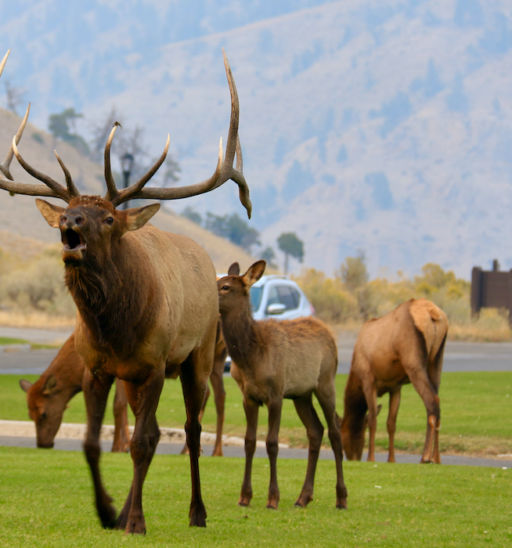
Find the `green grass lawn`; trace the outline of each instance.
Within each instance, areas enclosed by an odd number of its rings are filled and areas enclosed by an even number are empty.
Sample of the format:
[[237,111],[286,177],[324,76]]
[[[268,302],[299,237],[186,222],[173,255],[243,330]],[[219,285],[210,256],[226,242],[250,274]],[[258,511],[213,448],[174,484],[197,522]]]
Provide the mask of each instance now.
[[[208,515],[207,528],[189,528],[187,515],[190,493],[189,465],[187,456],[156,455],[150,468],[144,488],[144,505],[147,529],[146,537],[130,537],[119,531],[106,531],[101,528],[93,507],[92,487],[84,458],[80,453],[16,448],[0,448],[2,479],[0,483],[0,546],[49,546],[53,547],[112,546],[338,546],[506,546],[512,543],[512,512],[510,508],[510,496],[512,492],[512,469],[356,462],[344,462],[345,478],[349,494],[348,510],[342,511],[335,509],[334,466],[331,461],[319,461],[316,479],[314,501],[305,509],[295,508],[293,504],[300,490],[305,471],[305,461],[280,458],[277,467],[282,500],[277,512],[265,508],[268,479],[267,459],[255,459],[253,476],[254,498],[249,508],[238,507],[237,502],[243,470],[243,459],[202,457],[200,461],[203,493]],[[128,492],[132,471],[129,455],[105,453],[102,457],[102,472],[118,511]]]
[[[512,422],[509,417],[512,406],[512,372],[478,372],[474,373],[443,373],[440,393],[441,401],[441,451],[494,455],[502,453],[512,453]],[[398,417],[396,441],[396,449],[420,453],[423,446],[426,424],[426,413],[422,402],[412,385],[403,387],[402,401]],[[0,419],[17,420],[28,420],[25,395],[18,386],[19,375],[0,375]],[[161,426],[183,427],[185,419],[183,399],[179,381],[169,380],[165,383],[158,411],[158,421]],[[227,396],[225,425],[224,434],[243,436],[246,429],[241,394],[233,379],[225,377]],[[292,401],[285,401],[279,439],[294,446],[306,446],[305,431],[297,416]],[[71,402],[63,421],[79,423],[85,422],[85,413],[82,393],[77,395]],[[380,400],[383,405],[379,418],[377,437],[377,445],[380,450],[387,449],[387,437],[385,423],[387,412],[387,395]],[[203,422],[204,431],[215,432],[215,412],[212,397],[208,404]],[[343,392],[347,375],[337,375],[338,413],[343,414]],[[259,428],[258,432],[260,439],[264,439],[267,425],[267,412],[263,407],[260,412]],[[110,424],[114,423],[110,404],[104,422]],[[37,376],[26,376],[34,381]]]

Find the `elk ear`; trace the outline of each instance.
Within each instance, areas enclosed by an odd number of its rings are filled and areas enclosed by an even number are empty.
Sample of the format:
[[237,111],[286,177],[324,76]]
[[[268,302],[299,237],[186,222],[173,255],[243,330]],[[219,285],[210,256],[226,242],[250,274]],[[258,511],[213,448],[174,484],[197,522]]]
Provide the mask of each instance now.
[[126,210],[127,217],[126,215],[127,230],[136,230],[140,228],[146,224],[157,212],[160,208],[160,204],[156,203],[138,208],[131,208]]
[[246,285],[251,286],[260,279],[264,272],[266,267],[266,262],[263,260],[259,260],[249,267],[248,271],[244,274],[243,278]]
[[28,392],[32,384],[30,381],[24,379],[20,379],[19,382],[19,384],[21,388],[24,392]]
[[239,276],[240,272],[239,262],[235,262],[229,267],[228,271],[228,275],[230,275]]
[[57,385],[57,380],[53,375],[49,375],[49,376],[46,381],[43,388],[43,394],[46,395],[50,395],[56,389]]
[[65,208],[52,204],[44,200],[36,199],[36,205],[43,216],[49,225],[54,228],[59,228],[59,221],[61,216],[64,212]]

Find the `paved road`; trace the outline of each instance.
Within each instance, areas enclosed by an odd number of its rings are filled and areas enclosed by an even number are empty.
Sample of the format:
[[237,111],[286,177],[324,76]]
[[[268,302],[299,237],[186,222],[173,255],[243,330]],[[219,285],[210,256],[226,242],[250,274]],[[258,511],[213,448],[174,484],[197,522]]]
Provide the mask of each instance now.
[[[512,371],[512,343],[476,343],[447,341],[443,370],[447,372],[462,371]],[[57,352],[57,349],[30,350],[28,346],[0,347],[0,374],[40,374],[49,364]],[[71,329],[54,330],[24,329],[5,327],[0,327],[0,337],[10,337],[22,339],[37,343],[55,344],[64,342],[71,332]],[[343,337],[338,341],[340,361],[339,372],[348,373],[354,343],[354,339],[350,337]]]
[[[447,342],[443,371],[512,371],[512,343],[481,343]],[[29,346],[18,346],[13,348],[0,348],[0,374],[39,374],[46,368],[57,352],[57,349],[30,350]],[[19,338],[40,343],[63,343],[72,330],[45,330],[6,328],[0,327],[0,336]],[[501,459],[488,459],[443,455],[443,464],[465,464],[483,466],[495,466],[512,468],[512,456]],[[339,341],[340,355],[340,372],[347,373],[349,369],[354,339],[344,338]],[[29,447],[36,447],[34,438],[0,436],[0,445],[7,446],[11,445]],[[55,449],[60,450],[81,450],[81,440],[71,439],[57,439]],[[291,458],[307,458],[307,450],[295,449],[280,449],[280,456]],[[171,443],[159,443],[158,453],[176,454],[180,452],[182,445]],[[243,456],[243,448],[229,445],[225,450],[225,456]],[[419,456],[401,454],[397,456],[397,462],[412,463],[418,462]],[[265,448],[258,448],[256,456],[266,458]],[[384,462],[388,456],[384,453],[376,455],[377,461]],[[322,451],[321,458],[332,458],[330,451]],[[110,442],[104,442],[104,450],[110,450]],[[209,454],[210,450],[206,447],[205,454]]]

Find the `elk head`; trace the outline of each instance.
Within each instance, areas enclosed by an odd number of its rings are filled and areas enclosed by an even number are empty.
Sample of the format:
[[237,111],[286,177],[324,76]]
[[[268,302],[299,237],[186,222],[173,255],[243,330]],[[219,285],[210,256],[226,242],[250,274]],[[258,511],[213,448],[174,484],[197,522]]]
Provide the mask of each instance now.
[[259,260],[249,267],[246,273],[240,276],[240,268],[237,262],[233,263],[228,270],[228,275],[221,278],[217,281],[218,292],[219,296],[219,305],[220,313],[223,314],[235,309],[244,309],[239,303],[245,303],[250,306],[249,296],[250,288],[255,282],[259,280],[265,271],[266,263],[264,260]]
[[[239,106],[236,88],[225,53],[224,62],[231,98],[231,116],[225,155],[223,159],[222,138],[219,145],[219,154],[216,169],[210,178],[202,182],[182,187],[172,188],[144,187],[165,160],[169,145],[169,135],[162,154],[149,171],[135,183],[121,191],[116,188],[111,168],[110,149],[115,132],[119,124],[115,123],[105,147],[104,164],[107,192],[104,197],[81,195],[72,180],[70,173],[59,156],[55,154],[66,180],[65,186],[30,166],[20,154],[17,145],[21,135],[20,130],[13,139],[9,155],[14,154],[23,168],[42,183],[31,184],[13,181],[11,175],[2,169],[5,179],[0,178],[0,187],[12,193],[59,198],[68,203],[67,207],[60,207],[40,199],[36,200],[37,206],[49,225],[60,230],[63,247],[63,259],[68,267],[79,266],[85,262],[101,263],[105,257],[110,257],[113,245],[128,231],[139,229],[159,210],[159,204],[118,211],[117,206],[131,199],[148,199],[173,200],[206,193],[220,186],[231,178],[239,187],[240,200],[251,217],[251,205],[248,187],[242,172],[242,158],[238,132]],[[236,168],[232,166],[236,155]]]
[[22,379],[19,382],[20,386],[27,394],[27,400],[29,411],[29,416],[35,422],[37,446],[41,448],[52,448],[54,445],[54,439],[60,427],[64,411],[66,407],[65,400],[59,401],[59,397],[60,390],[57,380],[52,374],[47,377],[42,377],[33,384],[29,381]]

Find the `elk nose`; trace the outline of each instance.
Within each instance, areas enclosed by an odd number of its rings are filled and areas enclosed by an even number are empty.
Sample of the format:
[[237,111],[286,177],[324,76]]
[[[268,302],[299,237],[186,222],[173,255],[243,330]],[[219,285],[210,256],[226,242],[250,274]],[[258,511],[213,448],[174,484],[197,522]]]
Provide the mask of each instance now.
[[84,217],[79,214],[75,214],[70,213],[61,216],[60,221],[61,226],[65,228],[71,228],[82,225],[84,222]]

